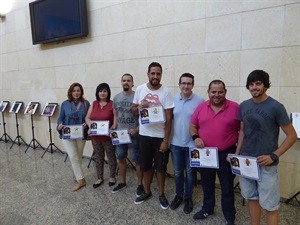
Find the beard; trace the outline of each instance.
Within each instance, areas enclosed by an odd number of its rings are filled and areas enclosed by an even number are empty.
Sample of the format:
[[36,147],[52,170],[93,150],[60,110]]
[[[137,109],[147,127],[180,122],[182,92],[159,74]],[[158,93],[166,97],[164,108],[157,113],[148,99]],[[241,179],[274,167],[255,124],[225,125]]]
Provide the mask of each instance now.
[[149,83],[153,86],[155,87],[159,85],[160,83],[160,81],[156,80],[149,80]]
[[128,85],[124,85],[123,87],[123,91],[128,91],[129,90],[129,86]]

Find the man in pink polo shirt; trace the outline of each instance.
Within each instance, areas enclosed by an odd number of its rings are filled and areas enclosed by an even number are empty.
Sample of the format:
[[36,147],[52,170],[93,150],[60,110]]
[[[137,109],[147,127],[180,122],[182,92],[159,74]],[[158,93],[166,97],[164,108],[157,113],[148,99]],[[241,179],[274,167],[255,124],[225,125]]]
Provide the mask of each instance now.
[[198,106],[191,118],[190,133],[194,141],[196,147],[200,148],[209,147],[218,147],[219,163],[219,169],[205,168],[199,168],[203,192],[204,196],[202,209],[194,215],[193,219],[204,219],[213,214],[215,205],[215,183],[216,175],[217,173],[221,186],[221,204],[223,213],[228,225],[234,225],[236,211],[234,204],[234,191],[233,189],[235,176],[232,174],[230,166],[226,159],[227,155],[235,152],[239,129],[240,129],[238,118],[239,105],[235,102],[226,99],[226,93],[227,91],[224,82],[220,80],[214,80],[209,83],[208,92],[209,100],[202,103]]

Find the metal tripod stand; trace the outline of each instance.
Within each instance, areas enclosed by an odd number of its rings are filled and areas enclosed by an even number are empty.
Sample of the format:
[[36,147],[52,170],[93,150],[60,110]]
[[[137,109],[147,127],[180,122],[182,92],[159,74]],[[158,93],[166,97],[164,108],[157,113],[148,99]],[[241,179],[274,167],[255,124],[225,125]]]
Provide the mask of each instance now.
[[25,154],[29,148],[30,147],[34,149],[34,150],[38,147],[42,148],[43,150],[46,148],[42,147],[42,145],[35,139],[34,130],[33,119],[33,115],[31,115],[31,119],[32,131],[32,139],[25,151]]
[[45,150],[42,156],[40,157],[43,158],[43,157],[47,151],[51,153],[55,153],[53,152],[58,151],[63,154],[65,153],[63,152],[53,143],[52,138],[52,134],[51,123],[50,116],[48,117],[49,125],[49,129],[50,143],[46,149]]

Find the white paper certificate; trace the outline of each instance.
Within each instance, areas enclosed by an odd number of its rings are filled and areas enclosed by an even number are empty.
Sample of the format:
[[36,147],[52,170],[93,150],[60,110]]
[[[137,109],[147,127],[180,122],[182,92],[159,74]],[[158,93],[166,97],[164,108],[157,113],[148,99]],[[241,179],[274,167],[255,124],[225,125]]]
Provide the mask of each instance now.
[[105,120],[101,121],[90,121],[90,135],[94,136],[105,135],[109,135],[109,122],[108,120]]
[[253,157],[243,156],[241,155],[229,154],[231,165],[232,173],[238,175],[238,176],[242,176],[247,178],[257,180],[261,180],[260,169],[259,165],[257,163],[257,158]]
[[131,139],[130,135],[129,134],[127,129],[122,129],[124,130],[114,130],[111,132],[112,140],[112,144],[114,145],[127,144],[132,142]]
[[71,139],[83,139],[83,128],[82,124],[78,125],[65,125],[63,129],[62,130],[62,138],[66,140]]
[[214,147],[210,147],[200,148],[191,147],[189,148],[190,152],[190,166],[193,167],[213,168],[219,168],[218,152],[218,148]]
[[144,108],[140,110],[140,114],[141,122],[142,125],[146,124],[150,124],[161,123],[165,122],[165,117],[164,110],[162,105],[157,105],[159,106],[148,107],[150,108]]

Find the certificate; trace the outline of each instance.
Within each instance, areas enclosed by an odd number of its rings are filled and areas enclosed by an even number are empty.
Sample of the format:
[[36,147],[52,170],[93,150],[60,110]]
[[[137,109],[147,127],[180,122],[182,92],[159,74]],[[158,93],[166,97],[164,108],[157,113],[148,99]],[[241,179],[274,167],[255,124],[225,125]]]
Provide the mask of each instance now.
[[218,148],[214,147],[210,147],[200,148],[191,147],[189,148],[190,154],[190,166],[193,167],[213,168],[219,168],[218,152]]
[[165,122],[165,117],[164,110],[162,105],[157,105],[159,106],[148,107],[150,108],[144,108],[140,110],[140,117],[141,123],[142,125],[149,124],[161,123]]
[[131,139],[130,135],[129,134],[127,129],[122,129],[124,130],[114,130],[111,132],[112,140],[112,144],[114,145],[127,144],[132,142]]
[[243,156],[241,155],[229,154],[232,173],[236,175],[244,177],[255,180],[261,180],[260,169],[259,165],[257,163],[257,158],[253,157]]
[[66,140],[71,139],[83,139],[83,128],[82,124],[78,125],[65,125],[63,129],[62,130],[62,138]]
[[108,120],[105,120],[101,121],[90,121],[90,135],[94,136],[105,135],[109,135],[109,122]]

